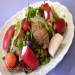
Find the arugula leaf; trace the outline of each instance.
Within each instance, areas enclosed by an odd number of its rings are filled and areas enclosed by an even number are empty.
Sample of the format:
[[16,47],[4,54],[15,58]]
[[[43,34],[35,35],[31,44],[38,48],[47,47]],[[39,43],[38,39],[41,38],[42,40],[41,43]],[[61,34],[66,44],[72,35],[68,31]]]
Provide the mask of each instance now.
[[35,16],[37,12],[38,13],[39,12],[39,8],[28,7],[26,11],[27,11],[25,15],[30,18]]
[[49,63],[50,59],[47,57],[45,57],[45,59],[42,64],[44,65],[45,64]]
[[18,48],[22,48],[23,46],[23,40],[19,39],[18,39],[16,43],[16,45]]
[[50,35],[53,31],[53,29],[51,28],[49,28],[48,32]]
[[31,31],[27,31],[29,32],[26,32],[26,37],[27,39],[31,39],[32,37],[32,35]]
[[49,34],[55,33],[54,32],[53,28],[50,27],[48,31]]
[[12,49],[12,54],[13,52],[16,56],[16,50],[14,49]]
[[31,36],[31,32],[27,31],[29,32],[26,32],[26,36],[28,37]]
[[53,11],[53,21],[57,20],[59,17],[55,11]]
[[20,25],[18,21],[16,25],[15,24],[15,28],[17,31],[20,27]]

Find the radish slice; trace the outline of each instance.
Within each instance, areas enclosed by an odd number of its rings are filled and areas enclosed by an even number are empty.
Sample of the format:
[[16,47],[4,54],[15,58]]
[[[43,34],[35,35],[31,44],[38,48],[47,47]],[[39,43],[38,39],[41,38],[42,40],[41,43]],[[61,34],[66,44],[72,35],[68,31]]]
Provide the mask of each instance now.
[[7,51],[9,47],[10,41],[15,31],[15,26],[13,25],[11,26],[10,26],[8,30],[7,30],[3,39],[3,49]]
[[26,46],[24,46],[22,50],[22,59],[24,63],[24,65],[26,65],[32,69],[33,70],[35,70],[39,65],[39,61],[36,56],[35,54],[30,47]]
[[52,38],[49,44],[49,48],[48,51],[49,49],[49,54],[53,57],[54,57],[61,43],[63,39],[63,36],[58,33],[56,33]]
[[43,4],[41,6],[42,11],[43,10],[44,15],[43,15],[46,21],[47,20],[52,20],[53,18],[52,10],[50,6],[49,7],[48,3]]

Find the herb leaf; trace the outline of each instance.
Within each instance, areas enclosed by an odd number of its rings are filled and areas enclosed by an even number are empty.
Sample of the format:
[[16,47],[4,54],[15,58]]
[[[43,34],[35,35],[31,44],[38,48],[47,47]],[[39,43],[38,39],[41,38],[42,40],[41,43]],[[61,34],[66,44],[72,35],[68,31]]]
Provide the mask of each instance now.
[[16,43],[16,46],[21,49],[23,46],[23,40],[19,39],[18,39]]
[[49,34],[53,33],[55,31],[50,27],[48,31]]
[[26,37],[27,39],[31,39],[32,37],[32,35],[31,31],[27,31],[29,32],[26,32]]
[[30,18],[35,16],[37,12],[38,13],[39,12],[39,8],[28,7],[26,11],[27,11],[25,15]]

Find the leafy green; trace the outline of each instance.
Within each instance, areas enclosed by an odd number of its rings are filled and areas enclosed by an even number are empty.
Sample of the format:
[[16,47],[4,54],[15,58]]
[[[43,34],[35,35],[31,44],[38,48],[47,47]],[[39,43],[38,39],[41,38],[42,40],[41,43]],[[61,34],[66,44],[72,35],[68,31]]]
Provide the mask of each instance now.
[[12,49],[12,54],[13,52],[16,56],[16,50]]
[[48,63],[50,60],[49,56],[47,55],[45,55],[45,54],[41,48],[36,48],[36,52],[35,52],[39,60],[41,65],[43,64],[43,65]]
[[18,39],[16,43],[16,45],[18,48],[22,48],[23,46],[23,40],[19,39]]
[[50,59],[46,57],[43,62],[42,65],[43,63],[43,65],[48,63],[50,60]]
[[54,32],[53,28],[50,27],[48,31],[49,35],[50,34]]
[[54,10],[53,15],[53,21],[57,20],[59,18],[56,12]]
[[[16,44],[17,47],[21,49],[23,46],[23,40],[21,39],[17,39]],[[21,26],[19,22],[17,22],[17,24],[15,26],[16,32],[18,37],[19,32],[20,34]],[[17,37],[16,36],[16,38],[17,38]]]
[[37,13],[39,12],[39,8],[28,7],[26,11],[26,14],[25,15],[30,18],[30,17],[34,17],[36,14]]
[[30,39],[32,35],[31,31],[27,31],[26,34],[26,38],[29,39]]
[[15,28],[16,32],[20,32],[19,31],[21,27],[19,26],[21,26],[19,22],[17,22],[17,25],[16,23]]
[[26,32],[26,36],[29,36],[27,37],[31,36],[31,32],[27,31],[29,32]]

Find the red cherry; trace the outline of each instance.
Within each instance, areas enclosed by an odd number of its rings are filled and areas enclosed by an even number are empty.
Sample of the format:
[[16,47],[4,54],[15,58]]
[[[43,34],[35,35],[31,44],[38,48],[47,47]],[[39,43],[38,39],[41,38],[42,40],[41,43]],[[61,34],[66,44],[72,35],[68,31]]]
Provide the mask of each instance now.
[[55,32],[60,33],[64,33],[66,31],[67,25],[64,19],[60,18],[56,20],[53,27],[55,31]]
[[46,3],[41,5],[41,9],[43,10],[44,15],[43,15],[46,21],[47,20],[51,20],[53,18],[52,11],[49,5],[47,4],[49,3]]

